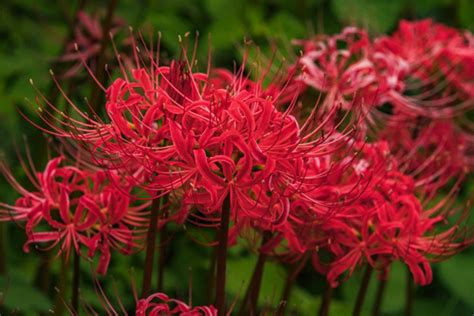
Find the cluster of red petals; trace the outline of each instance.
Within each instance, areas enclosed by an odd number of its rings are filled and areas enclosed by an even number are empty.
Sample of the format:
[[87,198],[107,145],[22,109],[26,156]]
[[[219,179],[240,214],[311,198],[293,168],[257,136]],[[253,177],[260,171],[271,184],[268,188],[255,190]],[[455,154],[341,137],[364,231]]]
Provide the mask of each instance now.
[[[402,128],[409,128],[412,139],[417,133],[416,129],[432,121],[442,120],[444,125],[451,123],[453,132],[449,143],[465,143],[456,150],[471,166],[472,124],[462,114],[474,107],[473,92],[474,43],[472,34],[465,32],[428,20],[414,21],[401,21],[398,30],[391,35],[370,39],[365,31],[352,27],[344,29],[342,33],[331,36],[319,36],[313,39],[296,41],[303,48],[303,54],[292,68],[297,69],[300,75],[295,76],[292,85],[303,91],[310,87],[323,94],[322,104],[326,110],[335,106],[358,113],[365,118],[361,123],[363,129],[368,132],[385,128],[389,129],[386,133],[397,134]],[[393,153],[401,149],[395,147]]]
[[[371,127],[377,130],[388,128],[386,133],[397,134],[402,128],[408,128],[411,134],[409,138],[415,138],[418,128],[432,121],[443,121],[443,125],[450,124],[453,131],[449,143],[464,143],[457,149],[458,153],[465,156],[464,161],[470,162],[472,154],[472,124],[462,114],[474,107],[473,93],[474,42],[472,34],[465,32],[428,20],[414,21],[401,21],[398,30],[391,35],[370,39],[365,31],[352,27],[344,29],[342,33],[331,36],[320,36],[313,39],[296,41],[303,48],[303,54],[292,68],[297,69],[300,75],[295,76],[292,85],[298,87],[301,92],[310,87],[323,94],[322,104],[326,110],[336,106],[359,113],[366,119],[361,123],[371,136]],[[393,153],[401,149],[395,147]],[[375,138],[381,138],[377,133]]]
[[[317,137],[323,128],[307,122],[303,126],[290,114],[291,108],[284,111],[279,109],[274,98],[279,94],[264,89],[259,83],[222,71],[217,71],[209,76],[203,73],[192,73],[185,62],[174,62],[169,66],[134,69],[131,78],[120,78],[114,81],[107,91],[106,112],[111,122],[106,123],[89,118],[67,134],[86,144],[98,164],[129,176],[135,186],[144,188],[152,197],[172,192],[179,197],[180,209],[170,219],[181,221],[186,219],[193,208],[205,215],[218,215],[225,199],[229,197],[231,213],[235,223],[248,224],[266,230],[277,230],[289,216],[290,196],[303,190],[314,191],[314,187],[322,185],[330,167],[336,169],[334,164],[324,163],[324,168],[319,162],[328,158],[331,153],[340,150],[344,143],[343,138],[326,130],[327,136]],[[319,198],[303,193],[299,197],[313,203]]]
[[[459,178],[472,167],[473,129],[466,113],[474,108],[472,91],[474,56],[473,35],[465,32],[428,20],[415,21],[401,21],[398,30],[392,34],[371,39],[364,30],[351,27],[344,29],[340,34],[319,36],[309,40],[296,41],[302,48],[303,54],[292,67],[299,74],[294,77],[292,85],[297,87],[302,93],[309,88],[319,92],[324,110],[332,114],[337,114],[332,108],[340,108],[361,118],[359,127],[365,140],[387,141],[391,153],[398,162],[400,172],[412,178],[416,189],[430,196],[436,195],[439,190]],[[340,117],[335,115],[334,120],[339,121]]]
[[60,167],[63,157],[58,157],[50,161],[43,172],[39,172],[29,178],[37,190],[31,191],[26,189],[16,181],[7,169],[3,168],[5,176],[21,196],[14,205],[0,203],[0,220],[5,221],[23,222],[27,238],[24,249],[28,253],[30,245],[46,245],[48,250],[58,246],[60,253],[65,252],[67,256],[71,250],[81,254],[81,248],[85,247],[88,251],[84,256],[92,257],[97,253],[101,254],[97,270],[102,274],[106,273],[111,257],[111,251],[115,250],[125,254],[129,254],[140,245],[136,242],[144,235],[142,227],[147,225],[147,212],[143,211],[146,203],[139,207],[130,207],[131,199],[127,191],[130,186],[125,184],[113,173],[102,171],[90,172],[71,166]]
[[341,34],[330,36],[320,36],[313,39],[296,41],[303,49],[303,54],[294,67],[301,69],[301,74],[294,79],[301,88],[311,87],[326,94],[325,103],[326,107],[340,105],[344,108],[360,107],[377,108],[389,102],[394,108],[392,112],[410,117],[423,116],[436,118],[453,116],[472,105],[472,71],[474,64],[474,44],[472,34],[462,33],[457,30],[429,20],[415,22],[401,21],[397,31],[389,36],[384,36],[371,40],[365,31],[352,27],[344,29]]
[[[47,103],[40,113],[52,134],[75,139],[86,148],[95,164],[105,169],[108,183],[115,183],[90,192],[69,178],[61,177],[61,185],[68,188],[49,209],[58,212],[65,228],[55,228],[55,232],[29,238],[28,245],[42,236],[44,241],[106,244],[120,250],[134,248],[134,231],[130,229],[130,243],[112,233],[118,224],[105,231],[116,239],[99,234],[95,209],[81,200],[99,201],[99,210],[109,209],[103,199],[91,198],[117,189],[130,193],[132,188],[144,190],[150,198],[168,195],[172,207],[167,221],[216,224],[224,206],[229,204],[232,221],[231,239],[248,227],[272,236],[261,250],[270,253],[289,252],[293,258],[310,253],[315,267],[335,286],[344,276],[349,277],[357,266],[367,263],[380,270],[387,270],[393,261],[400,260],[408,265],[417,283],[428,284],[432,279],[430,262],[455,254],[472,241],[463,240],[457,224],[439,229],[453,213],[450,195],[434,204],[438,191],[463,174],[470,163],[469,152],[473,140],[462,130],[458,113],[469,107],[472,37],[429,21],[400,23],[400,28],[394,35],[371,40],[364,31],[352,27],[335,36],[321,36],[311,40],[298,42],[303,48],[303,55],[291,69],[288,84],[264,86],[261,81],[252,81],[241,68],[237,74],[218,69],[206,73],[194,72],[186,58],[166,66],[157,65],[153,58],[149,68],[138,66],[130,72],[126,70],[106,89],[105,121],[82,112],[71,102],[71,108],[79,112],[75,116],[57,118],[58,110]],[[293,115],[299,93],[304,93],[309,86],[321,93],[321,107],[313,108],[303,121]],[[129,207],[131,195],[125,195],[119,222],[128,228],[142,224],[142,210]],[[29,221],[28,208],[16,208],[13,213],[16,220],[28,220],[27,228],[45,220],[52,227],[58,216],[42,216]],[[74,217],[66,217],[71,206],[81,212],[76,226]],[[48,185],[41,183],[39,192],[32,195],[41,197]],[[92,253],[105,247],[86,245]],[[70,227],[75,227],[70,238],[66,232]],[[427,38],[418,41],[420,31]]]
[[441,190],[452,180],[462,178],[465,171],[473,162],[471,152],[470,154],[471,143],[467,137],[463,137],[452,123],[446,120],[436,120],[413,126],[411,121],[397,122],[390,122],[387,126],[379,135],[381,140],[386,140],[390,145],[391,151],[397,159],[399,163],[399,169],[405,174],[414,178],[416,188],[426,193],[435,194]]
[[[448,197],[426,207],[429,202],[420,200],[416,192],[415,182],[412,177],[406,175],[399,171],[399,166],[395,157],[391,156],[387,143],[381,142],[373,144],[358,144],[359,151],[357,158],[351,163],[350,168],[337,181],[350,187],[363,186],[364,190],[358,192],[354,190],[346,193],[345,198],[353,198],[352,202],[323,208],[316,214],[316,208],[305,208],[306,212],[297,209],[302,205],[298,200],[294,202],[294,211],[288,220],[287,238],[291,252],[295,254],[311,253],[314,267],[326,276],[332,286],[337,286],[343,276],[348,279],[359,265],[368,264],[383,272],[387,270],[392,262],[399,260],[407,264],[412,273],[416,283],[426,285],[432,281],[432,272],[430,262],[451,256],[468,246],[469,242],[464,239],[463,230],[457,225],[446,225],[442,231],[438,225],[446,223],[451,205]],[[309,215],[307,210],[312,210],[315,214]]]
[[136,307],[136,316],[156,316],[160,315],[169,316],[175,315],[188,316],[217,316],[217,309],[212,306],[205,306],[191,307],[183,302],[178,300],[169,298],[165,293],[156,293],[146,298],[139,300]]
[[[62,78],[70,78],[76,76],[81,69],[83,63],[87,63],[87,65],[93,69],[96,69],[97,59],[101,49],[104,33],[99,16],[91,16],[83,11],[79,11],[76,17],[77,21],[74,31],[73,36],[67,45],[64,54],[59,59],[60,62],[74,63],[62,76]],[[125,26],[125,21],[119,18],[114,18],[111,27],[106,36],[112,36]],[[123,41],[124,46],[130,45],[129,41]]]

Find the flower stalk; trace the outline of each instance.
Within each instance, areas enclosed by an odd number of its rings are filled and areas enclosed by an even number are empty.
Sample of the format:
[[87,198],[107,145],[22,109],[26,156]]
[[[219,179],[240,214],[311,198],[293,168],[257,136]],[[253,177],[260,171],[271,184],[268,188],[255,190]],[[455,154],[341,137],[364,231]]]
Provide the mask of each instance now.
[[216,276],[215,299],[215,306],[218,311],[218,316],[226,316],[226,297],[225,293],[226,285],[226,270],[227,258],[228,236],[230,217],[230,194],[224,200],[222,207],[220,226],[218,234],[218,238],[219,242],[216,254]]
[[372,315],[375,316],[379,316],[381,311],[381,308],[383,300],[383,296],[386,288],[387,281],[385,278],[379,280],[376,294],[375,303],[374,303]]
[[243,316],[246,315],[257,315],[258,300],[264,269],[265,264],[268,256],[262,249],[271,237],[273,235],[269,232],[265,232],[262,238],[261,246],[258,258],[250,281],[247,288],[241,307],[239,315]]
[[72,309],[76,314],[77,315],[79,315],[79,300],[80,278],[80,254],[78,250],[77,249],[74,253],[73,266],[73,272],[72,293],[72,299],[71,303]]
[[359,316],[361,313],[363,305],[366,295],[373,269],[370,265],[367,265],[362,278],[357,297],[352,316]]
[[68,262],[64,253],[60,256],[60,264],[59,279],[58,284],[56,288],[56,295],[54,305],[54,315],[58,315],[60,316],[64,315],[65,309],[65,298],[66,288],[68,281]]
[[410,270],[407,270],[406,277],[406,297],[404,313],[405,316],[411,316],[412,314],[413,305],[414,291],[414,286],[411,273]]
[[150,219],[147,233],[146,242],[146,247],[145,264],[143,273],[142,294],[142,298],[146,297],[150,294],[153,270],[153,264],[155,252],[157,232],[157,228],[160,210],[161,202],[161,198],[155,198],[152,202]]
[[[105,76],[105,67],[107,58],[106,57],[107,46],[110,40],[109,35],[112,26],[113,16],[116,7],[118,2],[117,0],[109,0],[108,2],[106,15],[103,24],[102,28],[103,32],[101,41],[100,46],[100,50],[98,54],[97,66],[95,74],[96,80],[101,83],[103,83]],[[102,93],[101,89],[99,85],[95,84],[92,88],[90,103],[92,108],[96,113],[100,108],[99,103]]]
[[[168,232],[166,228],[166,223],[163,223],[159,232],[158,231],[159,238],[158,257],[157,280],[157,292],[163,292],[164,276],[166,261],[167,247],[169,240],[168,241],[169,236]],[[165,221],[168,215],[167,211],[163,210],[163,206],[164,207],[168,201],[166,195],[161,198],[160,209],[158,216],[163,221]]]
[[290,269],[288,273],[283,292],[280,300],[280,304],[276,314],[277,316],[281,316],[285,315],[285,312],[287,307],[291,292],[293,286],[298,276],[304,267],[310,255],[308,252],[300,261],[295,263]]
[[319,316],[328,316],[329,314],[329,309],[331,300],[333,295],[334,289],[328,282],[326,282],[321,304],[319,312]]

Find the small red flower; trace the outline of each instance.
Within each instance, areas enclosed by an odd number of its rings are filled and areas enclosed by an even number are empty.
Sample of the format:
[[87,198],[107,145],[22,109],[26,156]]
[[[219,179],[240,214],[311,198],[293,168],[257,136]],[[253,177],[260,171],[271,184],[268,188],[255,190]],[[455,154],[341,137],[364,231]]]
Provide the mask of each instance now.
[[199,306],[193,308],[179,300],[169,298],[165,293],[156,293],[146,298],[139,300],[137,304],[136,311],[136,316],[156,316],[163,315],[170,316],[174,315],[189,316],[217,316],[217,310],[212,305],[208,306]]

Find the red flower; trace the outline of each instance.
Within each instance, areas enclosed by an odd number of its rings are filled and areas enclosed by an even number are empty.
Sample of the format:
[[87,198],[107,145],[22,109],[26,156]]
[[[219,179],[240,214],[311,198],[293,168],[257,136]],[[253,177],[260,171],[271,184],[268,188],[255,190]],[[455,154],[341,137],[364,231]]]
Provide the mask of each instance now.
[[153,316],[164,315],[169,316],[173,315],[190,316],[217,316],[217,311],[212,305],[208,306],[199,306],[193,308],[182,302],[178,300],[169,298],[166,294],[162,293],[155,293],[147,298],[139,300],[137,304],[136,311],[136,316]]
[[[370,48],[370,44],[368,36],[364,31],[351,27],[344,29],[342,33],[334,36],[327,36],[307,41],[297,41],[295,42],[303,47],[303,55],[298,61],[298,68],[301,68],[302,74],[294,79],[326,94],[321,104],[324,109],[329,110],[335,106],[339,106],[347,110],[351,109],[354,105],[359,106],[362,100],[367,97],[364,92],[368,87],[375,84],[376,75],[373,63],[369,58]],[[374,105],[367,100],[363,102],[370,106]]]
[[[66,50],[63,55],[59,57],[59,61],[64,62],[74,62],[75,64],[66,71],[62,76],[62,78],[69,78],[75,76],[83,66],[82,63],[86,63],[90,68],[95,69],[97,62],[97,58],[101,48],[101,44],[103,36],[103,32],[100,20],[98,16],[91,16],[83,11],[79,11],[77,17],[77,22],[74,31],[74,38],[66,45]],[[125,21],[118,18],[113,18],[112,25],[109,33],[113,35],[117,34],[119,30],[125,26]],[[123,43],[125,47],[130,44],[129,42],[125,41]]]
[[26,221],[25,229],[27,240],[23,249],[28,252],[30,244],[48,244],[47,250],[59,245],[59,252],[65,252],[68,257],[71,250],[81,253],[81,246],[87,247],[91,258],[97,250],[101,253],[98,271],[105,275],[110,259],[110,255],[112,248],[118,250],[125,254],[131,253],[132,249],[139,247],[136,241],[144,235],[140,228],[147,225],[147,221],[143,209],[147,204],[136,207],[130,207],[131,201],[127,192],[131,186],[121,183],[117,176],[109,173],[107,177],[103,171],[91,172],[68,166],[62,167],[58,166],[64,158],[59,157],[50,161],[44,171],[36,175],[36,179],[31,178],[35,183],[37,191],[30,192],[17,183],[9,171],[3,168],[6,177],[22,196],[17,201],[14,207],[1,203],[0,220]]
[[458,115],[473,106],[470,99],[473,95],[472,82],[473,77],[470,71],[474,64],[472,35],[468,34],[464,35],[457,30],[428,19],[414,22],[406,21],[401,21],[398,29],[392,36],[386,36],[376,39],[374,46],[376,54],[385,55],[394,60],[401,58],[405,65],[404,70],[399,73],[398,81],[403,83],[402,89],[389,91],[389,102],[405,115],[410,116],[423,116],[432,118],[451,117]]
[[472,242],[472,238],[465,235],[459,224],[448,225],[441,231],[439,226],[454,214],[448,197],[431,208],[426,207],[428,201],[421,200],[416,196],[415,183],[412,178],[399,172],[397,161],[389,155],[386,145],[382,144],[366,145],[362,148],[362,157],[354,165],[354,172],[359,173],[371,169],[377,171],[372,173],[369,185],[356,201],[335,210],[331,215],[324,218],[316,228],[322,230],[327,237],[324,241],[320,233],[318,248],[328,250],[334,256],[326,268],[316,253],[312,258],[316,268],[327,274],[328,281],[335,287],[338,283],[340,276],[347,272],[346,278],[350,276],[356,267],[366,262],[375,268],[384,271],[394,260],[400,260],[406,263],[413,274],[415,282],[423,285],[431,283],[432,277],[430,262],[448,257],[460,251]]

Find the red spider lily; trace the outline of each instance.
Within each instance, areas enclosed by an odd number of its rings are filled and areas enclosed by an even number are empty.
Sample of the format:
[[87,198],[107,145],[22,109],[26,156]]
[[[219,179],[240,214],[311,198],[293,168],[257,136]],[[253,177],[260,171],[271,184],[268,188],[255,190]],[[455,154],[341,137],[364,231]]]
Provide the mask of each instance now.
[[[347,279],[359,265],[366,263],[383,272],[389,268],[391,262],[398,260],[404,261],[412,272],[415,282],[421,284],[429,284],[432,278],[430,262],[446,259],[474,242],[470,234],[460,227],[461,219],[457,222],[449,224],[448,220],[457,215],[452,203],[456,185],[447,196],[437,202],[432,201],[435,195],[432,191],[426,193],[421,183],[400,172],[397,160],[391,155],[387,143],[378,143],[373,145],[356,145],[359,155],[348,163],[350,167],[339,172],[332,171],[326,179],[327,186],[322,185],[312,192],[321,200],[325,197],[327,203],[310,204],[296,195],[294,199],[290,199],[290,214],[288,220],[271,243],[267,244],[264,250],[289,255],[288,259],[292,261],[303,258],[305,254],[312,254],[314,268],[326,275],[328,280],[333,286],[337,286],[341,276],[345,274]],[[415,194],[421,189],[421,198]],[[320,168],[324,169],[324,164],[320,161]],[[331,186],[332,181],[338,185]],[[431,190],[439,188],[435,186]]]
[[419,125],[414,125],[412,121],[408,120],[403,122],[390,122],[380,134],[380,139],[388,139],[389,143],[394,156],[398,159],[400,171],[412,177],[415,181],[415,186],[418,192],[422,192],[425,194],[436,193],[445,186],[453,179],[460,178],[468,166],[472,166],[471,155],[468,151],[469,145],[469,139],[466,138],[467,135],[455,128],[454,124],[448,120],[427,122],[419,119]]
[[136,311],[136,316],[152,316],[165,315],[169,316],[173,315],[190,316],[217,316],[217,310],[212,305],[206,306],[191,307],[179,300],[169,298],[165,293],[156,293],[146,298],[139,300],[137,304]]
[[233,215],[236,221],[246,218],[268,229],[277,227],[288,218],[288,196],[293,191],[298,190],[305,178],[303,170],[299,170],[299,175],[294,175],[294,166],[304,169],[306,160],[330,154],[344,146],[342,139],[324,126],[327,120],[313,127],[314,114],[302,127],[289,112],[295,107],[293,103],[284,113],[277,108],[278,101],[272,98],[281,95],[274,90],[266,90],[259,83],[243,77],[232,77],[227,73],[217,72],[217,76],[225,79],[216,81],[214,74],[193,73],[186,59],[180,62],[173,62],[169,67],[156,65],[153,60],[150,69],[135,69],[129,79],[126,70],[107,90],[106,108],[110,123],[91,118],[80,112],[84,121],[56,119],[54,115],[55,109],[48,102],[41,115],[55,135],[75,138],[83,143],[100,166],[113,169],[134,179],[134,184],[143,187],[153,196],[174,192],[182,191],[182,210],[188,210],[191,204],[208,215],[219,212],[224,199],[229,196]]
[[[106,273],[112,249],[127,254],[137,247],[147,220],[143,207],[132,207],[132,186],[145,190],[148,196],[136,196],[145,199],[169,195],[171,202],[180,206],[162,215],[153,207],[154,218],[167,217],[156,224],[161,227],[170,221],[217,227],[219,219],[231,217],[232,225],[229,239],[227,219],[221,221],[217,259],[216,306],[225,313],[225,266],[227,244],[248,228],[264,236],[260,251],[264,254],[288,254],[291,259],[312,256],[314,266],[335,286],[363,263],[385,272],[394,260],[406,262],[417,284],[429,284],[432,279],[431,262],[452,256],[474,241],[457,223],[450,223],[457,213],[451,202],[459,181],[447,195],[437,202],[437,192],[465,171],[468,136],[461,132],[453,118],[470,105],[472,59],[469,55],[472,44],[470,35],[455,37],[450,30],[440,29],[441,36],[427,35],[430,41],[419,43],[408,35],[411,26],[404,25],[396,35],[371,42],[364,31],[349,27],[339,35],[300,42],[304,51],[285,84],[273,84],[265,89],[263,79],[251,80],[242,67],[236,74],[221,70],[204,73],[192,71],[194,63],[185,57],[166,66],[159,65],[152,51],[145,51],[151,61],[150,67],[144,68],[137,55],[135,69],[129,71],[120,63],[122,75],[106,89],[105,120],[84,113],[61,91],[76,114],[67,116],[45,100],[39,111],[49,133],[78,141],[90,154],[91,160],[106,171],[92,172],[70,167],[59,167],[60,159],[51,161],[44,173],[38,174],[38,191],[30,192],[24,189],[7,173],[8,178],[23,196],[15,206],[4,206],[0,218],[26,222],[27,241],[25,245],[45,243],[66,252],[87,248],[89,258],[100,252],[99,273]],[[151,314],[215,315],[214,307],[192,307],[159,293],[137,302],[137,315]],[[316,89],[322,99],[322,116],[316,108],[301,122],[293,115],[298,95],[307,86]],[[155,220],[149,223],[148,249],[154,249]],[[145,281],[152,266],[153,251],[149,251],[146,260]],[[362,143],[354,125],[370,137]],[[440,48],[441,43],[452,43],[452,49]],[[354,123],[360,114],[367,120]],[[141,295],[146,296],[150,291],[144,286]],[[424,57],[419,61],[412,56],[419,53]],[[301,71],[293,81],[293,71]],[[409,45],[403,48],[404,35]],[[421,23],[423,30],[432,26]]]
[[[472,91],[472,75],[470,71],[474,64],[472,34],[463,34],[456,30],[429,20],[423,20],[416,22],[401,21],[398,31],[391,36],[385,36],[378,38],[372,43],[364,31],[353,28],[347,28],[340,34],[295,42],[303,47],[303,53],[294,67],[302,73],[293,80],[298,85],[304,84],[324,94],[324,109],[339,105],[346,109],[353,107],[362,110],[371,126],[378,121],[386,122],[393,115],[399,120],[399,116],[414,118],[421,116],[434,119],[455,117],[473,107],[471,99]],[[393,108],[391,115],[387,115],[380,107],[388,102]]]
[[[75,26],[73,39],[66,45],[66,52],[58,59],[62,62],[73,62],[76,64],[71,67],[62,76],[62,78],[67,78],[74,77],[82,67],[82,63],[87,63],[93,70],[96,67],[97,59],[101,49],[101,44],[103,37],[103,30],[98,16],[91,16],[81,10],[77,15],[77,25]],[[125,26],[125,21],[116,17],[112,22],[112,25],[109,32],[112,36],[118,33],[120,29]],[[122,43],[126,46],[130,44],[129,42],[125,41]]]
[[301,69],[301,74],[294,78],[296,82],[304,83],[305,85],[313,88],[326,94],[321,106],[327,110],[337,105],[347,110],[351,109],[354,105],[358,106],[362,104],[372,106],[373,102],[367,95],[368,88],[376,83],[376,76],[374,64],[369,58],[371,44],[367,35],[364,31],[351,27],[344,29],[342,33],[334,36],[317,37],[313,40],[294,42],[303,47],[303,55],[298,60],[297,68]]
[[137,207],[130,207],[131,200],[129,196],[123,193],[124,189],[118,187],[120,180],[116,175],[110,174],[106,175],[104,171],[90,172],[72,166],[59,167],[64,157],[59,157],[50,161],[43,172],[36,174],[36,178],[30,177],[37,190],[30,192],[23,187],[14,179],[9,170],[3,167],[3,172],[15,189],[22,195],[13,206],[2,203],[0,220],[24,221],[27,240],[23,249],[28,252],[30,244],[48,244],[47,251],[58,245],[60,253],[65,252],[67,257],[71,251],[81,253],[81,245],[89,249],[89,257],[93,256],[97,250],[101,255],[98,268],[99,273],[105,274],[109,263],[112,248],[126,254],[130,254],[134,248],[140,247],[137,241],[143,236],[140,228],[147,225],[146,214],[143,209],[147,204]]
[[406,115],[411,116],[424,116],[434,118],[455,116],[473,106],[470,100],[472,96],[472,77],[473,55],[472,34],[461,34],[458,30],[439,24],[428,19],[414,22],[401,21],[398,29],[393,35],[377,38],[374,44],[374,50],[377,54],[381,54],[394,59],[402,59],[406,67],[400,74],[398,80],[403,82],[403,89],[390,91],[390,102]]
[[[357,266],[365,262],[380,270],[386,269],[393,260],[400,260],[406,263],[413,274],[415,282],[424,285],[429,284],[432,279],[430,262],[448,257],[460,251],[472,243],[472,239],[459,227],[459,223],[447,224],[448,219],[454,215],[449,195],[432,206],[428,206],[429,201],[421,201],[415,194],[415,183],[412,178],[398,172],[396,159],[390,157],[387,146],[383,144],[367,145],[362,149],[363,158],[354,165],[355,172],[366,172],[370,167],[380,171],[372,174],[370,184],[361,196],[353,203],[335,211],[331,216],[324,218],[321,225],[315,226],[325,232],[318,236],[318,249],[325,249],[335,257],[325,268],[317,254],[313,256],[313,262],[319,270],[327,273],[328,280],[333,286],[337,285],[339,277],[347,271],[348,278]],[[446,224],[444,231],[440,231],[438,225]]]
[[[361,109],[365,120],[361,121],[361,130],[376,139],[388,139],[392,152],[397,156],[404,156],[401,161],[404,168],[412,169],[406,173],[416,172],[417,184],[423,183],[419,172],[429,176],[431,182],[437,178],[432,188],[443,186],[451,177],[471,164],[472,132],[472,123],[459,115],[473,106],[469,93],[471,79],[468,74],[472,64],[472,37],[469,33],[463,34],[454,29],[435,23],[429,19],[417,22],[402,21],[398,30],[394,35],[377,38],[372,44],[364,32],[353,28],[347,28],[339,35],[296,42],[303,46],[303,54],[296,66],[302,72],[295,80],[324,94],[323,105],[328,108],[341,104],[343,108],[356,112]],[[434,126],[439,126],[450,133],[441,135],[444,142],[437,142],[429,133],[434,130]],[[448,154],[459,158],[446,160],[446,164],[441,163],[440,153]],[[425,153],[423,159],[415,159],[414,154],[419,150]],[[417,137],[419,132],[424,130],[423,137]],[[414,145],[400,147],[401,143]],[[437,127],[435,132],[443,133]],[[341,49],[340,41],[345,45]],[[402,131],[403,137],[397,135]]]

